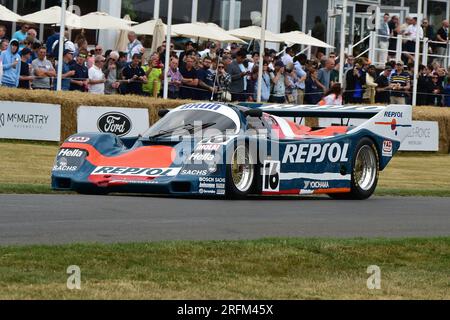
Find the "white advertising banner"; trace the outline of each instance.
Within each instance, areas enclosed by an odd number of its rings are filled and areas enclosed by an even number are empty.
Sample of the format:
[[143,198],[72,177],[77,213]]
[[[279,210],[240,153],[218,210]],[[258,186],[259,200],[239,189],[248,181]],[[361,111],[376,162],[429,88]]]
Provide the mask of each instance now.
[[0,138],[9,139],[34,140],[51,141],[60,141],[61,119],[61,109],[60,105],[47,104],[23,102],[4,101],[0,101]]
[[139,108],[127,108],[105,107],[100,107],[80,106],[77,111],[77,129],[78,133],[85,132],[102,132],[113,133],[120,137],[132,137],[144,133],[149,127],[149,117],[147,109]]
[[[402,151],[439,151],[439,129],[438,122],[432,121],[413,121],[411,133],[407,137],[402,143],[399,150]],[[341,124],[341,119],[335,118],[321,118],[319,121],[319,126],[324,127],[339,124]],[[366,119],[352,119],[347,123],[348,119],[344,119],[343,125],[349,125],[358,126],[368,120]]]
[[439,151],[439,129],[438,122],[432,121],[413,121],[411,133],[407,137],[402,143],[400,147],[401,151]]

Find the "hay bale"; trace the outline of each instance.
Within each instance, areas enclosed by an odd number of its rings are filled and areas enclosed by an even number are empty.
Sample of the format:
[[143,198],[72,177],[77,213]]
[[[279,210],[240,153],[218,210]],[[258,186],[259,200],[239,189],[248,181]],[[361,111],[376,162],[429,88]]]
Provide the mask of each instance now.
[[131,95],[97,95],[86,93],[70,91],[61,92],[37,90],[29,90],[5,88],[0,88],[0,101],[16,101],[55,104],[61,105],[61,138],[63,142],[69,136],[77,132],[77,108],[80,106],[105,106],[129,108],[147,108],[151,124],[158,120],[158,110],[166,108],[173,108],[189,101],[173,100],[168,100]]
[[[61,105],[62,112],[62,118],[61,139],[65,139],[77,131],[77,122],[76,111],[79,106],[106,106],[130,108],[146,108],[149,113],[149,117],[151,124],[158,120],[158,110],[166,108],[173,108],[190,101],[171,100],[129,95],[96,95],[78,92],[61,92],[4,88],[0,87],[0,101],[16,101],[42,103],[56,104]],[[432,107],[415,107],[413,111],[413,119],[425,121],[438,121],[439,125],[439,151],[443,153],[450,153],[450,108]],[[308,125],[317,126],[317,119],[307,119]]]
[[437,121],[439,124],[439,153],[450,153],[450,108],[436,107],[415,107],[413,110],[413,120],[422,121]]

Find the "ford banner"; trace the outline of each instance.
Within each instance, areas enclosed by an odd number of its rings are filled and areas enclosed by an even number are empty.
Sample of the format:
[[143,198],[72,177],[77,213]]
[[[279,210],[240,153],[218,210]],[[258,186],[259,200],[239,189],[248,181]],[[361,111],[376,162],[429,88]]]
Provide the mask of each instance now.
[[149,128],[149,117],[147,109],[139,108],[126,108],[104,107],[98,107],[80,106],[77,111],[77,128],[78,132],[99,132],[112,133],[120,137],[128,137],[137,136]]

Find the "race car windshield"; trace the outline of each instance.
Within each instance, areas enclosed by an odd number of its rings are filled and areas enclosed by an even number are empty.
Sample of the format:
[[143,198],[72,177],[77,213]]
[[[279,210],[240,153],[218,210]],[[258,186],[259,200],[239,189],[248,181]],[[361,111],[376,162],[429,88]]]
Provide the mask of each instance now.
[[154,125],[144,134],[144,138],[148,138],[153,139],[161,137],[176,136],[183,136],[197,134],[201,131],[201,133],[205,138],[213,135],[222,134],[230,131],[234,133],[236,131],[237,127],[236,123],[230,118],[220,113],[204,110],[181,110],[183,111],[171,112],[169,113]]

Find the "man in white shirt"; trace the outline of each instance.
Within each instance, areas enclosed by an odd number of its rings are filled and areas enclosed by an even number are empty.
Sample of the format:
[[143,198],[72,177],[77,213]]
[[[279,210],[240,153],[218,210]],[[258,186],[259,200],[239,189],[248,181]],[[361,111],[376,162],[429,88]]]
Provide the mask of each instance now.
[[417,32],[419,35],[419,39],[423,40],[423,31],[422,27],[417,25],[417,19],[416,17],[411,20],[411,23],[407,28],[404,34],[404,35],[407,39],[406,45],[406,49],[410,54],[414,54],[415,50]]
[[291,47],[287,47],[284,54],[281,59],[283,63],[285,66],[291,63],[293,63],[294,51]]
[[94,65],[90,68],[88,72],[89,80],[89,93],[96,94],[104,94],[105,88],[105,83],[106,81],[105,76],[102,70],[105,60],[106,59],[102,56],[99,55],[95,57],[95,61]]
[[142,44],[137,38],[137,36],[135,32],[132,31],[128,33],[128,38],[129,42],[127,46],[127,62],[131,62],[132,61],[132,57],[136,54],[143,54],[144,52],[144,48]]
[[388,24],[389,20],[390,17],[388,13],[385,13],[384,16],[383,20],[380,25],[380,27],[378,30],[378,39],[380,50],[378,53],[378,57],[377,61],[376,61],[378,65],[383,66],[388,60],[389,38],[391,35],[391,31]]

